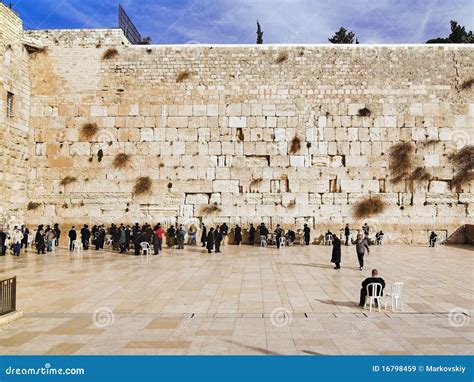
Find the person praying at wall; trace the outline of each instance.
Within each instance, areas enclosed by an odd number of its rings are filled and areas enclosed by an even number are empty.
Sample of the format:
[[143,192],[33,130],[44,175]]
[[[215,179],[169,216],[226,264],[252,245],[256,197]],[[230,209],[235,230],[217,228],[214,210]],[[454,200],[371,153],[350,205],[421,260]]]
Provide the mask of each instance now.
[[83,247],[83,249],[87,250],[89,246],[89,242],[91,235],[91,233],[87,224],[85,224],[81,230],[80,232],[81,234],[81,240]]
[[207,247],[208,253],[212,253],[212,251],[214,247],[214,229],[212,226],[209,230],[206,241],[206,245]]
[[61,233],[61,231],[58,223],[55,223],[53,228],[55,236],[54,241],[54,245],[57,246],[59,245],[59,241]]
[[240,245],[240,244],[242,240],[242,231],[241,227],[237,224],[234,230],[234,241],[236,245]]
[[283,231],[279,224],[278,223],[274,232],[276,243],[278,250],[280,247],[280,239],[282,238],[283,232]]
[[310,243],[310,233],[311,231],[308,225],[305,222],[303,230],[304,237],[304,241],[305,245],[309,245]]
[[168,248],[173,248],[175,245],[175,237],[176,231],[173,224],[168,228],[167,232],[168,240]]
[[71,252],[74,248],[74,240],[75,242],[77,238],[77,234],[74,226],[73,225],[71,229],[68,233],[69,241],[69,249]]
[[250,224],[249,233],[249,243],[250,245],[254,245],[255,239],[255,233],[256,231],[253,225],[254,224]]
[[214,241],[215,253],[219,253],[221,252],[220,249],[221,242],[223,238],[220,227],[221,226],[217,225],[215,230],[214,231]]
[[207,237],[207,229],[204,223],[202,223],[201,226],[201,239],[202,247],[206,247]]
[[222,244],[223,246],[227,245],[228,235],[229,228],[228,227],[226,223],[224,222],[221,226],[219,231],[222,237]]

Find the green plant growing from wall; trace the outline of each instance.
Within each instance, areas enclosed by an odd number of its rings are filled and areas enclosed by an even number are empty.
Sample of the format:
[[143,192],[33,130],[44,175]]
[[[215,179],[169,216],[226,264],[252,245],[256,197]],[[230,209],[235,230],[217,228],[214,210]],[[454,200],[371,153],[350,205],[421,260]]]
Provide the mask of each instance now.
[[474,145],[467,145],[462,148],[455,154],[451,157],[454,167],[454,171],[455,171],[452,182],[453,186],[458,188],[465,184],[474,181]]

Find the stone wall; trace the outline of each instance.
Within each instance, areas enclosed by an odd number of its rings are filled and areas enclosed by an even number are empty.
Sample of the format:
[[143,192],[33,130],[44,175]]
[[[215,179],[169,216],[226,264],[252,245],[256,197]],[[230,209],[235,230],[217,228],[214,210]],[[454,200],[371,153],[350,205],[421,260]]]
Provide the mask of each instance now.
[[[250,222],[301,227],[305,221],[313,228],[316,237],[328,228],[337,232],[346,222],[358,227],[365,221],[352,218],[352,206],[367,195],[378,195],[389,204],[384,214],[367,220],[373,228],[383,228],[390,241],[425,242],[427,229],[437,228],[442,235],[448,235],[461,225],[473,221],[474,200],[472,183],[457,190],[452,187],[453,167],[449,157],[460,146],[471,141],[474,117],[473,91],[461,89],[461,84],[474,76],[472,47],[455,45],[447,46],[278,46],[130,46],[119,30],[95,30],[27,31],[25,36],[39,40],[48,48],[30,56],[31,100],[28,201],[39,203],[39,208],[27,211],[28,224],[59,222],[64,225],[101,222],[197,222],[241,224],[246,227]],[[433,180],[393,184],[388,167],[388,148],[400,141],[412,141],[416,146],[414,167],[425,167],[433,176]],[[153,186],[150,195],[133,195],[136,178],[150,176]],[[87,123],[95,123],[100,128],[93,138],[81,138],[81,127]],[[130,154],[130,160],[125,169],[114,169],[113,160],[118,153]],[[115,57],[104,59],[102,54],[110,48],[118,49]],[[370,116],[358,116],[362,108],[370,109]],[[291,147],[295,137],[301,142],[292,153]],[[76,179],[66,185],[60,183],[67,177]]]
[[[0,127],[0,225],[6,228],[23,221],[25,214],[27,199],[26,193],[27,185],[28,160],[29,110],[29,87],[28,54],[22,42],[23,34],[22,21],[8,8],[0,2]],[[13,94],[13,102],[12,115],[7,117],[7,92]]]

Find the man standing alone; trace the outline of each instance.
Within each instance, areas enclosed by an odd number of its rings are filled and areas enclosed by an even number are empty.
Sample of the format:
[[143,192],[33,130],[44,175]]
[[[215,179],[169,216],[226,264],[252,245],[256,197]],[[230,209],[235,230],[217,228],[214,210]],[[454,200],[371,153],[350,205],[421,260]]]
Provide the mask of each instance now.
[[309,245],[310,241],[310,229],[308,225],[309,224],[304,224],[304,230],[303,228],[304,236],[304,241],[305,245]]
[[255,239],[255,231],[256,231],[253,225],[254,224],[250,224],[249,233],[249,243],[250,245],[254,245]]
[[344,229],[345,241],[345,245],[348,246],[349,246],[349,242],[350,232],[349,224],[346,224],[345,228]]

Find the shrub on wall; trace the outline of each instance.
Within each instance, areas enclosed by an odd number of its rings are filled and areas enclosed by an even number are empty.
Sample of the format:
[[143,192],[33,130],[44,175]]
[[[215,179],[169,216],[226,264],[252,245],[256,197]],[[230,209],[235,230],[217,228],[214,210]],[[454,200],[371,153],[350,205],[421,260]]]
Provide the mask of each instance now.
[[453,177],[452,183],[455,187],[459,187],[465,184],[474,180],[474,145],[467,145],[462,148],[451,158],[453,162],[454,166],[455,173]]
[[361,200],[356,203],[353,207],[352,211],[355,218],[360,219],[382,214],[386,207],[386,203],[378,197],[368,197]]
[[372,115],[371,114],[371,110],[366,107],[363,108],[358,110],[358,116],[363,117]]
[[299,152],[301,148],[301,143],[300,139],[296,134],[291,141],[289,150],[290,154],[295,154]]
[[75,177],[67,176],[63,178],[60,183],[61,186],[66,186],[77,181],[77,178]]
[[152,187],[152,183],[151,179],[147,176],[143,176],[145,177],[140,177],[136,179],[135,184],[133,190],[133,194],[138,195],[146,194],[151,192]]
[[188,70],[184,70],[180,72],[179,72],[176,78],[176,82],[179,83],[180,83],[190,78],[192,73]]
[[206,215],[210,215],[221,211],[221,209],[218,205],[214,204],[209,204],[211,205],[203,206],[201,209],[201,213]]
[[30,201],[27,206],[27,210],[36,210],[41,204],[39,203]]
[[391,173],[393,182],[397,183],[404,179],[408,174],[411,168],[413,163],[413,159],[414,147],[411,142],[401,142],[390,147],[389,152],[389,169]]
[[433,179],[432,178],[432,176],[425,168],[421,167],[418,167],[411,173],[409,178],[412,180],[424,181]]
[[89,140],[93,138],[97,133],[99,129],[96,123],[86,123],[82,125],[80,133],[81,137],[85,140]]
[[474,84],[474,78],[471,78],[471,79],[464,81],[461,85],[461,89],[464,90],[470,89]]
[[114,168],[118,169],[122,169],[126,167],[129,163],[131,159],[130,155],[129,155],[125,153],[120,153],[115,156],[115,157],[112,164]]
[[278,64],[280,64],[288,60],[288,53],[286,51],[279,53],[279,54],[276,59],[275,63]]
[[103,53],[102,58],[104,60],[106,60],[114,58],[117,56],[118,56],[118,50],[115,48],[109,48]]
[[237,136],[239,140],[240,141],[244,141],[244,137],[245,139],[244,135],[243,130],[242,128],[237,128]]

